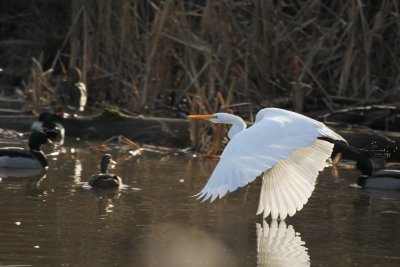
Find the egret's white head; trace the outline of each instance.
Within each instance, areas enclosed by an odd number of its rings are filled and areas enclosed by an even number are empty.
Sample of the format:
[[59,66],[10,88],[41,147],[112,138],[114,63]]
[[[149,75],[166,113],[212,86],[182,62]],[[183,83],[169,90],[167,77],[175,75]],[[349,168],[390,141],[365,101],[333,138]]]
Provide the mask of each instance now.
[[234,123],[237,119],[237,116],[231,114],[225,113],[213,113],[215,114],[205,115],[189,115],[188,118],[193,119],[203,119],[208,120],[215,123],[219,123],[230,124]]
[[246,123],[239,117],[238,116],[226,113],[213,113],[215,114],[207,115],[189,115],[188,118],[193,119],[203,119],[208,120],[214,123],[217,123],[232,124],[233,128],[232,126],[230,130],[228,133],[228,137],[231,138],[236,134],[239,132],[243,131],[246,127]]

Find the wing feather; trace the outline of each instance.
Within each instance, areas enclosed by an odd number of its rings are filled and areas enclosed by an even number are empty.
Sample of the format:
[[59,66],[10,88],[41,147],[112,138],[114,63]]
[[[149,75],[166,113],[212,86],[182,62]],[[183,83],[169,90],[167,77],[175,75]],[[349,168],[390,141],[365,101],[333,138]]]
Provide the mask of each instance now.
[[[333,144],[317,139],[311,146],[299,149],[293,153],[291,157],[287,159],[281,160],[271,169],[264,173],[259,205],[257,214],[263,213],[264,218],[271,214],[273,220],[279,217],[284,220],[288,215],[292,216],[297,211],[301,210],[304,204],[306,204],[315,186],[315,182],[319,172],[325,167],[325,162],[329,157],[333,149]],[[308,164],[299,164],[304,157],[314,159]],[[282,205],[276,206],[277,202]]]
[[[300,210],[307,200],[314,188],[315,180],[319,170],[325,166],[325,161],[330,155],[332,146],[319,145],[321,142],[329,144],[325,141],[316,142],[317,138],[325,136],[335,140],[345,140],[323,124],[312,119],[296,113],[284,110],[272,108],[268,108],[260,111],[257,115],[255,124],[247,129],[233,136],[221,156],[220,160],[207,183],[197,196],[204,201],[209,200],[213,201],[217,198],[221,198],[226,194],[246,185],[251,182],[257,177],[264,173],[263,186],[260,197],[259,212],[264,211],[264,215],[271,213],[273,218],[280,214],[281,218],[294,214],[296,210]],[[310,150],[301,150],[312,145],[312,152],[320,158],[310,157]],[[316,164],[317,168],[310,166]]]

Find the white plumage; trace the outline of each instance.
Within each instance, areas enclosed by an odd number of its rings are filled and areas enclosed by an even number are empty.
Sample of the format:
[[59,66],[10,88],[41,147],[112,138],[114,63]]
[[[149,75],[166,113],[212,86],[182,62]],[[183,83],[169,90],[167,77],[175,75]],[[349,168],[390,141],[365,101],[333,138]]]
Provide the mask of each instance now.
[[313,191],[318,173],[325,167],[326,161],[330,156],[334,145],[326,141],[317,139],[319,137],[326,137],[330,139],[345,141],[342,137],[330,129],[322,123],[297,113],[277,108],[265,108],[258,112],[254,125],[246,129],[243,120],[237,116],[224,113],[218,113],[211,115],[192,115],[188,117],[194,119],[198,118],[205,119],[218,123],[227,123],[233,125],[230,132],[231,139],[222,154],[219,162],[207,183],[198,195],[204,201],[209,199],[212,201],[222,197],[226,194],[246,185],[263,173],[263,181],[257,214],[263,213],[264,218],[271,214],[272,219],[284,219],[295,214],[296,210],[300,210],[307,201]]
[[279,223],[275,220],[271,221],[270,225],[263,219],[263,225],[256,223],[257,235],[257,251],[258,255],[257,266],[262,267],[272,266],[277,267],[303,267],[310,266],[310,258],[304,241],[302,241],[300,236],[291,225],[287,226],[283,220]]

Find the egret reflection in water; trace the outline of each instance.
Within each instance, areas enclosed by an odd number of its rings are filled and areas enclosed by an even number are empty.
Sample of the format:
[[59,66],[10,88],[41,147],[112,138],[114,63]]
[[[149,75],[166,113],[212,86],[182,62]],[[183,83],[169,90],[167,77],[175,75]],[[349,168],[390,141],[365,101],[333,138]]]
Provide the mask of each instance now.
[[271,220],[270,226],[264,219],[263,221],[263,225],[256,223],[257,235],[257,241],[258,267],[285,267],[289,266],[293,267],[302,266],[310,266],[310,258],[308,254],[307,249],[305,246],[305,242],[301,240],[300,236],[290,224],[288,227],[284,221]]

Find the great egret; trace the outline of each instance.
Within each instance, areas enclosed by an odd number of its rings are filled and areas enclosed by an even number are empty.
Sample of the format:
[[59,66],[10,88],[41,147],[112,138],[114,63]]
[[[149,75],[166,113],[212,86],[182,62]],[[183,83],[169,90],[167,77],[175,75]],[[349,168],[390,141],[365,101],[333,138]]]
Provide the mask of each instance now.
[[366,158],[357,159],[357,165],[356,163],[357,168],[361,171],[361,175],[359,177],[357,181],[357,185],[364,188],[374,189],[395,190],[400,190],[400,170],[392,169],[381,169],[374,172],[374,167],[372,162],[370,158]]
[[98,174],[92,175],[88,183],[91,186],[95,188],[118,188],[122,186],[122,178],[114,174],[111,174],[107,172],[108,166],[110,163],[116,164],[112,159],[111,155],[109,154],[104,154],[101,160],[100,165],[100,173]]
[[215,123],[232,124],[227,136],[231,139],[225,148],[217,165],[207,183],[198,195],[199,199],[214,201],[217,197],[221,198],[226,194],[246,185],[263,173],[263,178],[257,214],[263,213],[263,218],[271,214],[272,219],[285,219],[287,215],[292,216],[306,204],[314,189],[317,175],[326,165],[326,161],[331,155],[335,141],[346,144],[345,139],[322,123],[298,113],[276,108],[265,108],[258,112],[254,125],[248,128],[243,120],[237,116],[225,113],[217,113],[210,115],[188,115],[189,119],[205,119]]
[[47,133],[41,131],[41,132],[33,132],[29,138],[28,146],[29,144],[29,150],[24,149],[19,147],[6,147],[0,149],[0,168],[8,168],[31,169],[43,169],[48,167],[48,162],[46,157],[41,149],[41,145],[45,144],[49,141],[48,138],[49,137]]

